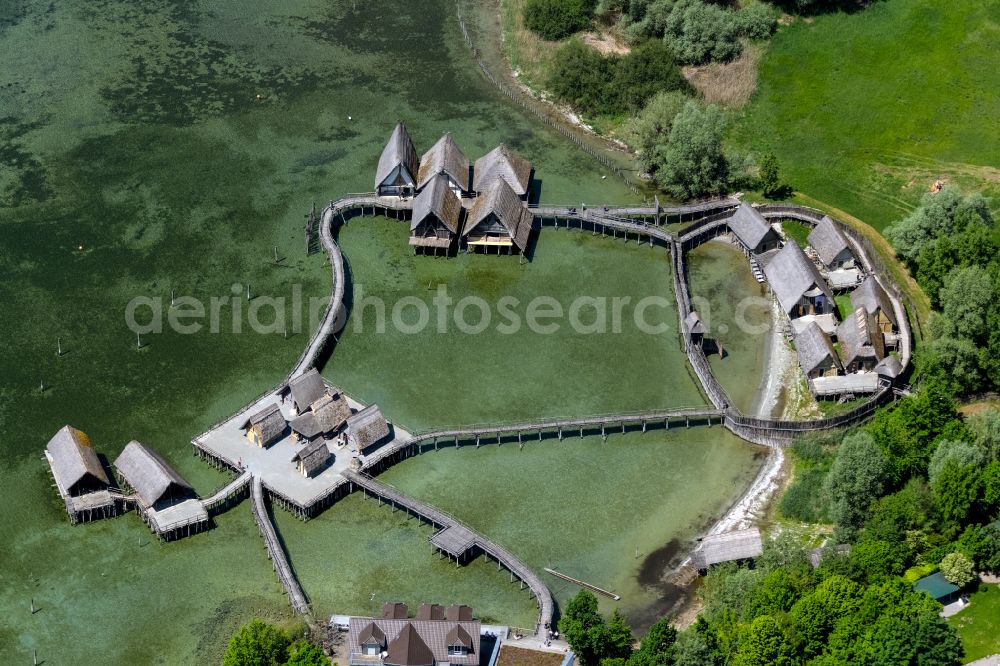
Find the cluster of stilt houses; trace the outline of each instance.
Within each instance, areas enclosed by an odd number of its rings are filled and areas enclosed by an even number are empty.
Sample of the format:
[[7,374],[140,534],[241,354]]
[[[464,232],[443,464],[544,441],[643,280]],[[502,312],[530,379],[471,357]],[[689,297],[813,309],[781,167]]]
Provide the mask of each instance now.
[[[805,249],[793,240],[785,241],[779,231],[781,225],[772,225],[752,206],[742,203],[727,224],[736,242],[750,259],[753,271],[759,281],[766,282],[787,319],[799,362],[815,396],[829,396],[876,392],[880,378],[895,379],[903,368],[895,352],[899,342],[897,315],[884,287],[877,276],[864,271],[843,231],[827,216],[810,231]],[[700,342],[706,329],[695,312],[685,323],[692,341]],[[850,306],[841,318],[836,294],[849,294]]]
[[458,250],[510,253],[523,253],[527,249],[534,220],[527,204],[532,175],[532,164],[502,144],[471,164],[449,133],[445,134],[419,159],[411,138],[403,123],[398,123],[380,157],[375,178],[375,190],[380,196],[413,197],[409,244],[417,251],[434,254],[449,254]]

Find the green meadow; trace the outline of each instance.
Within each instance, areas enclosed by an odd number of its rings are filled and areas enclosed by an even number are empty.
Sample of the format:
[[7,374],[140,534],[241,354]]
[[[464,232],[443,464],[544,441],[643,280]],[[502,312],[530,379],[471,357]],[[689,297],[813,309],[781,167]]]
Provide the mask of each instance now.
[[771,150],[778,158],[787,184],[804,195],[803,202],[839,208],[879,229],[906,214],[938,178],[996,197],[1000,192],[1000,123],[1000,97],[996,93],[1000,68],[1000,3],[996,0],[886,0],[871,3],[861,11],[820,15],[782,26],[772,39],[761,65],[758,90],[750,105],[742,111],[732,134],[733,143],[759,154]]

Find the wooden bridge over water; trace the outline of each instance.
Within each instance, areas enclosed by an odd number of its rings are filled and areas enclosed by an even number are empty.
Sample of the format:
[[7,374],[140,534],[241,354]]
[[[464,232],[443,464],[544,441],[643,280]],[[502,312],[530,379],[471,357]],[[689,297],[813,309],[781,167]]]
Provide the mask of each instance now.
[[251,485],[252,512],[255,521],[265,542],[266,548],[274,569],[289,598],[293,610],[296,614],[309,615],[310,608],[306,597],[291,567],[283,547],[280,542],[270,517],[265,501],[262,483],[259,477],[254,477]]

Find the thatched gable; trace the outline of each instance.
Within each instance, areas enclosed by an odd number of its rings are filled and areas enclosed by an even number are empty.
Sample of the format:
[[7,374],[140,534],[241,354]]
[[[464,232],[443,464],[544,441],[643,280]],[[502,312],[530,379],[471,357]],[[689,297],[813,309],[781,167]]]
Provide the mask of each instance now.
[[798,307],[807,300],[816,301],[820,295],[826,298],[820,313],[831,312],[835,304],[833,293],[813,263],[796,243],[787,243],[776,253],[764,267],[764,272],[769,285],[785,312],[794,316],[802,313],[798,312]]
[[152,506],[164,500],[193,494],[193,487],[187,482],[159,455],[136,440],[132,440],[113,463],[115,467],[121,475],[123,479],[135,492],[146,506]]
[[706,331],[706,328],[697,311],[691,310],[685,319],[684,325],[689,335],[704,335]]
[[898,325],[894,309],[886,291],[874,275],[870,275],[850,294],[852,306],[856,308],[864,308],[868,314],[874,315],[878,318],[887,322],[894,330]]
[[291,380],[288,385],[293,403],[300,415],[314,403],[324,397],[327,393],[326,385],[318,371],[313,368],[302,375]]
[[496,178],[505,180],[520,198],[527,194],[530,185],[532,166],[530,162],[509,149],[506,145],[501,144],[475,162],[473,186],[477,192],[483,192]]
[[891,379],[896,379],[902,373],[903,369],[902,363],[896,355],[889,355],[884,358],[875,366],[874,371],[879,375]]
[[326,465],[332,456],[328,448],[324,439],[320,438],[308,443],[300,449],[292,459],[292,463],[298,463],[300,471],[307,476],[311,476]]
[[763,216],[755,208],[743,202],[733,213],[727,223],[728,227],[744,246],[754,253],[760,253],[776,246],[779,240],[777,234]]
[[423,189],[436,175],[443,174],[451,178],[461,191],[466,192],[470,191],[469,170],[470,164],[468,159],[454,141],[450,133],[446,133],[421,157],[417,181],[417,189]]
[[423,229],[434,229],[438,222],[445,227],[451,234],[457,235],[459,231],[460,217],[462,210],[461,200],[448,187],[447,179],[442,175],[438,174],[430,180],[429,184],[414,198],[410,229],[412,233],[417,233]]
[[257,445],[265,447],[281,438],[286,428],[286,422],[277,403],[271,403],[250,417],[242,424],[241,429],[245,430],[249,439],[253,431]]
[[110,481],[87,435],[74,427],[67,425],[58,431],[47,444],[45,453],[60,493],[65,496],[74,496],[106,488],[110,485]]
[[836,268],[853,261],[853,253],[851,253],[849,244],[846,238],[830,217],[824,216],[808,235],[807,241],[824,265],[829,268]]
[[754,558],[762,553],[762,542],[759,530],[754,527],[747,529],[733,531],[721,534],[707,536],[701,540],[701,548],[695,552],[692,558],[699,569],[706,569],[715,564],[730,561],[736,561]]
[[376,404],[372,404],[347,419],[347,430],[350,441],[360,449],[366,448],[378,442],[390,434],[387,422]]
[[837,327],[837,337],[841,361],[847,372],[853,372],[872,369],[885,355],[884,341],[882,333],[877,328],[873,315],[867,313],[864,308],[858,308]]
[[837,355],[829,338],[815,322],[811,322],[795,335],[794,341],[799,362],[806,375],[811,378],[818,375],[823,375],[832,370],[842,371],[843,367]]
[[465,238],[482,234],[491,221],[495,221],[511,240],[522,252],[528,247],[534,217],[504,179],[496,179],[489,186],[486,192],[479,196],[469,211],[463,234]]
[[377,167],[375,179],[375,191],[380,191],[383,186],[398,186],[415,187],[418,168],[417,154],[410,136],[402,122],[398,122],[388,142],[382,152]]

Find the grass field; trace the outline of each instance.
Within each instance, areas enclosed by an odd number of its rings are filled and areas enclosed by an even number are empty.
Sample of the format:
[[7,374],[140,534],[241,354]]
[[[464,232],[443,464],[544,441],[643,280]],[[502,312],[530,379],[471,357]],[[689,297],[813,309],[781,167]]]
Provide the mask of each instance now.
[[909,211],[936,179],[951,180],[968,189],[982,189],[995,197],[1000,191],[1000,124],[986,120],[1000,117],[1000,96],[995,94],[1000,78],[1000,51],[995,48],[1000,35],[1000,0],[884,0],[853,14],[828,14],[786,25],[775,35],[761,65],[758,93],[741,115],[733,131],[733,143],[756,153],[775,152],[789,186],[813,199],[847,211],[880,230]]
[[1000,586],[990,583],[984,592],[977,592],[970,595],[970,605],[957,614],[948,619],[948,623],[957,630],[965,650],[964,662],[968,663],[987,656],[1000,653]]

